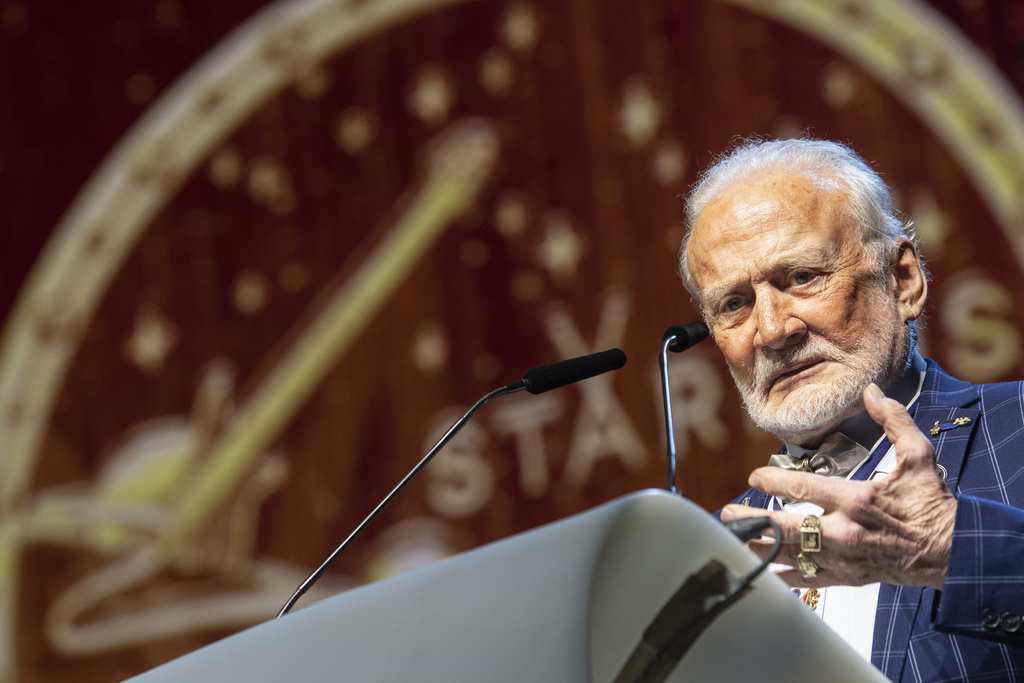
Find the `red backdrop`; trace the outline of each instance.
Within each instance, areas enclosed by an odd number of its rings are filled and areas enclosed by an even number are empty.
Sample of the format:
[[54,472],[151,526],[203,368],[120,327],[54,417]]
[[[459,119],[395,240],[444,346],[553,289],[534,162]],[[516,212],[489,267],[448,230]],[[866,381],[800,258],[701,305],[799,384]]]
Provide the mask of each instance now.
[[[541,396],[515,395],[490,404],[331,570],[319,596],[533,528],[641,488],[666,485],[657,353],[665,327],[698,318],[675,273],[683,195],[699,170],[737,135],[811,133],[848,142],[879,167],[920,230],[934,280],[923,342],[926,352],[965,380],[991,381],[1021,376],[1024,313],[1016,302],[1024,272],[1022,112],[1024,9],[1011,0],[794,2],[464,1],[231,3],[226,8],[192,0],[80,2],[0,0],[0,308],[6,319],[0,346],[0,681],[119,680],[273,615],[301,579],[357,524],[472,401],[537,365],[618,345],[630,358],[622,371]],[[671,360],[682,492],[710,510],[731,499],[776,444],[748,424],[716,349],[703,345]]]

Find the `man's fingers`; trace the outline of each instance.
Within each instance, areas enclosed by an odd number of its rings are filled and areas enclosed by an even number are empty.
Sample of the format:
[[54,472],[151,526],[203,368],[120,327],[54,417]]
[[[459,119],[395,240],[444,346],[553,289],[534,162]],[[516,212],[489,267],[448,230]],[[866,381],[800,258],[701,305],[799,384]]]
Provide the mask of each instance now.
[[877,423],[882,426],[890,440],[895,443],[903,436],[909,433],[919,433],[918,429],[903,405],[893,399],[888,399],[875,383],[870,383],[863,392],[863,399],[868,412]]
[[896,401],[886,397],[873,382],[863,392],[864,404],[869,414],[884,430],[896,450],[897,463],[904,469],[915,469],[923,466],[933,470],[935,463],[934,450],[928,438],[922,433],[908,413],[903,405]]
[[839,508],[842,502],[859,498],[857,491],[865,484],[861,482],[853,482],[842,479],[825,477],[812,473],[765,466],[752,471],[749,481],[751,486],[767,494],[815,504],[829,512]]
[[[835,583],[838,578],[841,583],[841,575],[837,575],[827,567],[827,560],[822,559],[823,553],[815,553],[813,558],[824,574],[816,578],[804,577],[794,566],[796,562],[796,556],[800,551],[800,530],[796,525],[789,533],[794,537],[788,541],[784,541],[779,553],[774,560],[773,573],[789,585],[796,587],[823,587]],[[763,538],[748,541],[746,545],[756,556],[763,560],[771,554],[775,545],[774,539],[768,538]]]
[[[726,523],[745,518],[760,518],[769,517],[777,523],[782,533],[782,539],[784,543],[800,543],[800,526],[802,517],[781,511],[769,511],[762,509],[732,504],[724,507],[721,514],[722,521]],[[775,532],[771,526],[762,531],[762,536],[774,538]],[[768,549],[772,545],[772,541],[766,541]]]
[[763,509],[737,504],[729,504],[723,507],[721,514],[721,521],[728,522],[743,518],[770,516],[770,512]]

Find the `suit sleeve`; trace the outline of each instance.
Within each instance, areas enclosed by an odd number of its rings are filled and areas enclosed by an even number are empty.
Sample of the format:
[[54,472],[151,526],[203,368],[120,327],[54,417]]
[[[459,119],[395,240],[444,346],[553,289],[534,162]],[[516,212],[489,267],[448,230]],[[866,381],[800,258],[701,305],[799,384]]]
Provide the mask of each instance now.
[[948,633],[976,637],[1024,648],[1024,627],[1021,622],[1024,611],[1024,510],[1001,503],[970,495],[961,495],[958,500],[958,507],[947,574],[941,594],[937,592],[932,612],[934,629]]
[[[1024,648],[1024,627],[1021,622],[1024,611],[1024,381],[996,384],[973,385],[979,396],[979,423],[970,438],[961,476],[956,486],[958,505],[946,578],[941,592],[936,592],[931,613],[933,627],[938,631]],[[959,437],[954,429],[943,437]]]

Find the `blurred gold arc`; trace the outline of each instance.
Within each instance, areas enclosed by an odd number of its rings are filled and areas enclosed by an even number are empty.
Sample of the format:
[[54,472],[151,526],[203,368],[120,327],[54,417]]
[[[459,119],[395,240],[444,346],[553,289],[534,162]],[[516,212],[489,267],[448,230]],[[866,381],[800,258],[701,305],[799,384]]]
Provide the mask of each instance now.
[[944,143],[971,180],[996,219],[1020,266],[1024,270],[1024,105],[1014,89],[971,42],[933,8],[916,0],[719,0],[787,24],[827,44],[868,72],[913,111],[936,137]]

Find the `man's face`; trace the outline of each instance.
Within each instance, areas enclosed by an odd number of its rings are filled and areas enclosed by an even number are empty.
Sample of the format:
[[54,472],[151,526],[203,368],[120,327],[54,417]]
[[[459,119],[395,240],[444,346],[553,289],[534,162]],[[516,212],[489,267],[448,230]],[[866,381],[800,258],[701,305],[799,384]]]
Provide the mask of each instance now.
[[775,170],[738,181],[718,194],[697,218],[688,246],[687,257],[708,321],[752,418],[758,425],[787,442],[813,445],[847,418],[861,410],[861,391],[872,381],[884,388],[901,372],[909,332],[899,309],[894,278],[879,279],[868,262],[857,228],[845,209],[845,189],[828,175],[810,171]]

